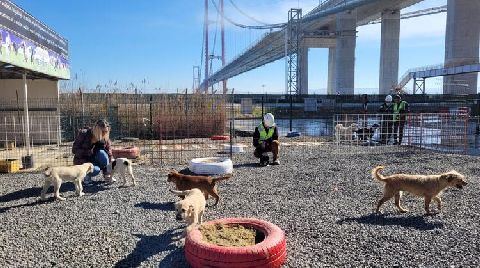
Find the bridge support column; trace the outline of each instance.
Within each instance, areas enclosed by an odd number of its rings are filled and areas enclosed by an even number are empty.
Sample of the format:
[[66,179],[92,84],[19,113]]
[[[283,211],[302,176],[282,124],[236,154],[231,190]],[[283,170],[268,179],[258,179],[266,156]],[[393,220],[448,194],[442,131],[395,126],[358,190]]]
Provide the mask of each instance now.
[[[463,64],[479,63],[480,22],[480,1],[462,0],[448,0],[447,5],[447,22],[445,48],[445,67]],[[443,94],[473,94],[477,93],[477,85],[478,73],[472,73],[470,74],[464,74],[448,76],[444,76],[444,83]]]
[[339,35],[337,38],[336,50],[335,77],[335,90],[341,94],[354,94],[354,80],[356,35],[356,27],[357,15],[355,10],[336,14],[336,25]]
[[400,26],[400,10],[389,10],[382,13],[381,22],[381,47],[380,64],[379,87],[379,94],[391,94],[391,89],[398,84],[399,54]]
[[308,47],[304,45],[300,45],[298,53],[299,61],[299,76],[298,78],[300,82],[300,87],[298,93],[302,95],[307,95],[308,93]]
[[335,81],[335,73],[336,53],[336,47],[331,47],[329,48],[328,65],[328,77],[327,94],[334,95],[336,94]]

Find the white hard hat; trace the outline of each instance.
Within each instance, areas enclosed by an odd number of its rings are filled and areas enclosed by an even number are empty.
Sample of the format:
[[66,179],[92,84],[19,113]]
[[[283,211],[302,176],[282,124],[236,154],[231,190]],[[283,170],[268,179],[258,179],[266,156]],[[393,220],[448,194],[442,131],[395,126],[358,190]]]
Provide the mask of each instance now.
[[269,113],[266,113],[263,118],[264,125],[267,127],[271,127],[274,126],[274,118],[273,114]]
[[387,95],[385,98],[385,102],[392,102],[392,96],[391,95]]

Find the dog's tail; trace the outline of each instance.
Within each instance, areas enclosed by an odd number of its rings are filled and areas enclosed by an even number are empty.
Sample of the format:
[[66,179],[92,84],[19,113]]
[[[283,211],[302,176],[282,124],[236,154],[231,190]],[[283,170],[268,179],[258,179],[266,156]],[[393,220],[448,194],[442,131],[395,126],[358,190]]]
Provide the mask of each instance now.
[[232,177],[232,174],[227,174],[222,176],[221,176],[213,178],[212,177],[213,182],[215,182],[228,179]]
[[381,181],[385,181],[385,177],[381,174],[379,172],[384,169],[384,166],[378,166],[374,168],[371,173],[373,178],[378,180]]
[[48,167],[44,170],[44,174],[46,177],[50,177],[51,175],[51,169],[52,168]]
[[182,196],[181,195],[182,195],[185,196],[183,195],[187,195],[192,191],[190,190],[186,190],[182,191],[174,190],[170,189],[170,192],[174,193],[174,194]]

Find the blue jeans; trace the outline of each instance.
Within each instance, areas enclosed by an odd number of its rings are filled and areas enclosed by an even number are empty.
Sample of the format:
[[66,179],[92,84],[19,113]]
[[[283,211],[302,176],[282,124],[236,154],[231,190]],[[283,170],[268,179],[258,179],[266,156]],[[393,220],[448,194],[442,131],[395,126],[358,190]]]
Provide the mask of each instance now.
[[93,177],[97,176],[100,172],[101,171],[105,172],[106,170],[106,168],[109,163],[109,157],[105,150],[99,150],[92,158],[92,163],[94,166],[94,171],[88,174],[88,176]]

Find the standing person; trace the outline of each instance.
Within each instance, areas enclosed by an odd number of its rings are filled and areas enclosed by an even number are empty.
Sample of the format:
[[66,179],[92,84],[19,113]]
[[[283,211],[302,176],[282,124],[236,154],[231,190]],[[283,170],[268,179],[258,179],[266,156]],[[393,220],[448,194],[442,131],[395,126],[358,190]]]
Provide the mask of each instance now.
[[362,95],[363,99],[362,97],[363,109],[363,113],[366,114],[368,113],[368,102],[369,104],[368,95],[366,94],[364,94]]
[[260,158],[260,165],[265,166],[269,164],[269,158],[266,152],[272,152],[273,156],[273,160],[272,165],[279,165],[280,163],[278,159],[279,149],[278,130],[274,122],[274,117],[270,112],[264,115],[262,122],[255,128],[255,131],[253,137],[253,145],[255,148],[254,155],[256,158]]
[[[406,119],[406,115],[409,111],[409,106],[407,102],[402,100],[400,95],[395,95],[393,99],[394,103],[392,108],[393,112],[394,140],[394,145],[400,145],[402,144],[403,134],[404,127]],[[398,134],[398,141],[397,138],[397,132]]]
[[77,165],[89,162],[94,165],[94,171],[87,175],[84,180],[85,185],[91,185],[92,182],[91,178],[97,176],[102,171],[106,182],[113,182],[115,181],[107,170],[107,166],[112,160],[111,142],[109,138],[110,130],[110,126],[106,120],[98,120],[93,128],[88,127],[80,130],[73,144],[72,151],[74,155],[74,164]]
[[368,116],[367,118],[368,110],[368,104],[369,102],[367,94],[363,94],[362,96],[363,110],[363,128],[366,129],[368,128]]
[[380,107],[378,111],[381,115],[381,143],[386,144],[388,144],[388,142],[392,133],[393,121],[393,116],[392,118],[393,110],[392,99],[393,99],[391,95],[387,95],[384,102]]

